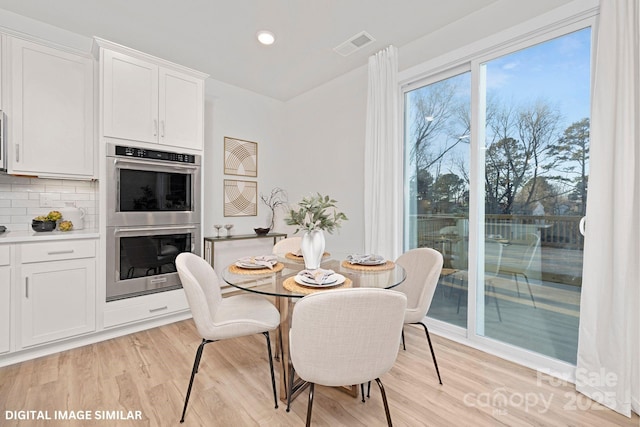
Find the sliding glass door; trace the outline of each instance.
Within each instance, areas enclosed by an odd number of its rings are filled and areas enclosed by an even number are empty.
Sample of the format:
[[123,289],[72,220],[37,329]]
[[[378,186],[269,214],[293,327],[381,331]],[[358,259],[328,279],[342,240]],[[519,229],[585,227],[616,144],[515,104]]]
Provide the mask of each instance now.
[[[405,161],[406,179],[409,190],[406,206],[407,239],[410,247],[432,247],[440,251],[444,258],[443,276],[455,272],[456,276],[466,274],[468,261],[469,175],[470,101],[471,74],[468,70],[421,86],[407,93],[405,99]],[[454,305],[444,303],[444,298],[466,298],[465,284],[456,278],[455,283],[450,281],[440,281],[429,316],[462,327],[467,327],[467,311]]]
[[585,211],[588,181],[591,29],[583,28],[500,54],[472,61],[467,70],[417,82],[405,89],[405,179],[406,185],[405,248],[432,247],[443,253],[445,264],[428,316],[459,328],[469,328],[467,335],[484,338],[574,364],[576,360],[582,266],[583,239],[579,231],[579,222]]
[[576,362],[582,265],[583,238],[579,231],[579,222],[586,209],[589,150],[590,61],[590,29],[584,29],[488,61],[480,65],[481,85],[487,87],[487,97],[484,106],[485,123],[484,178],[484,282],[487,300],[483,301],[484,313],[479,323],[485,336],[571,363]]

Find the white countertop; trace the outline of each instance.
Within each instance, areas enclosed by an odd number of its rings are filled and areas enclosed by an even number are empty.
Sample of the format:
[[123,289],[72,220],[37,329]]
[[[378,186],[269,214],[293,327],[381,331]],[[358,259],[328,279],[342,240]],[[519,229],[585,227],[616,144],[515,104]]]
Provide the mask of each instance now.
[[0,244],[7,243],[14,243],[37,242],[57,240],[82,239],[96,239],[100,236],[97,229],[86,229],[82,230],[76,230],[64,232],[60,231],[43,232],[25,231],[14,231],[8,230],[0,234]]

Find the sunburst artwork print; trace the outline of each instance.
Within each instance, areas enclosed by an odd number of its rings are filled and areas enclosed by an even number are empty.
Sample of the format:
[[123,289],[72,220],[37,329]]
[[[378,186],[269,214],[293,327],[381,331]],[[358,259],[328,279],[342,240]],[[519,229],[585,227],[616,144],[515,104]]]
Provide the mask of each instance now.
[[252,181],[228,180],[224,180],[224,217],[251,216],[257,216],[257,183]]
[[257,143],[228,137],[224,137],[224,174],[253,177],[257,177]]

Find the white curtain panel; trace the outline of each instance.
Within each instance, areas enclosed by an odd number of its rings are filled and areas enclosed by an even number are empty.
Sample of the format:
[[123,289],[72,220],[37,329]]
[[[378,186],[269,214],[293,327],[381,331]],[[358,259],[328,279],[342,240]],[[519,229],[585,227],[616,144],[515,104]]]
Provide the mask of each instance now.
[[640,414],[640,152],[640,70],[639,9],[638,0],[601,0],[593,87],[589,181],[578,353],[576,375],[576,390],[629,417],[632,411]]
[[402,198],[401,191],[402,173],[401,169],[402,149],[398,136],[399,112],[399,92],[397,72],[398,68],[398,57],[397,48],[389,46],[369,58],[368,65],[368,92],[366,126],[364,178],[364,218],[365,252],[378,254],[390,259],[395,259],[401,250],[401,233],[402,227],[401,208]]

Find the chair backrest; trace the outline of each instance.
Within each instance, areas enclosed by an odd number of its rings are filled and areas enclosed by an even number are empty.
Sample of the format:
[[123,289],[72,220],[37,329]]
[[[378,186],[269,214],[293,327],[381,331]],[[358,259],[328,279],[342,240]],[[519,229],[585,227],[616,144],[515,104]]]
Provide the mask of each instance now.
[[363,383],[381,376],[393,366],[398,352],[407,298],[402,293],[391,290],[372,288],[354,288],[319,292],[307,296],[298,301],[293,310],[290,333],[290,352],[293,365],[301,379],[322,385],[333,386]]
[[213,317],[222,300],[218,277],[211,265],[202,258],[190,252],[183,252],[176,257],[176,267],[192,313],[193,319],[199,332],[203,336],[211,336],[215,326],[213,321]]
[[293,237],[285,238],[278,241],[273,247],[272,253],[277,254],[295,253],[300,250],[302,237],[298,236]]
[[441,253],[431,248],[417,248],[410,250],[399,256],[396,262],[406,270],[406,277],[405,281],[393,289],[404,293],[407,297],[407,309],[413,312],[410,318],[405,319],[407,323],[414,323],[422,320],[426,314],[431,303],[443,266],[443,258]]
[[490,275],[497,276],[500,270],[502,260],[503,244],[494,240],[485,240],[485,274]]
[[528,233],[527,237],[529,241],[529,244],[523,256],[524,271],[529,270],[535,258],[538,248],[540,244],[540,238],[537,234],[533,233]]

